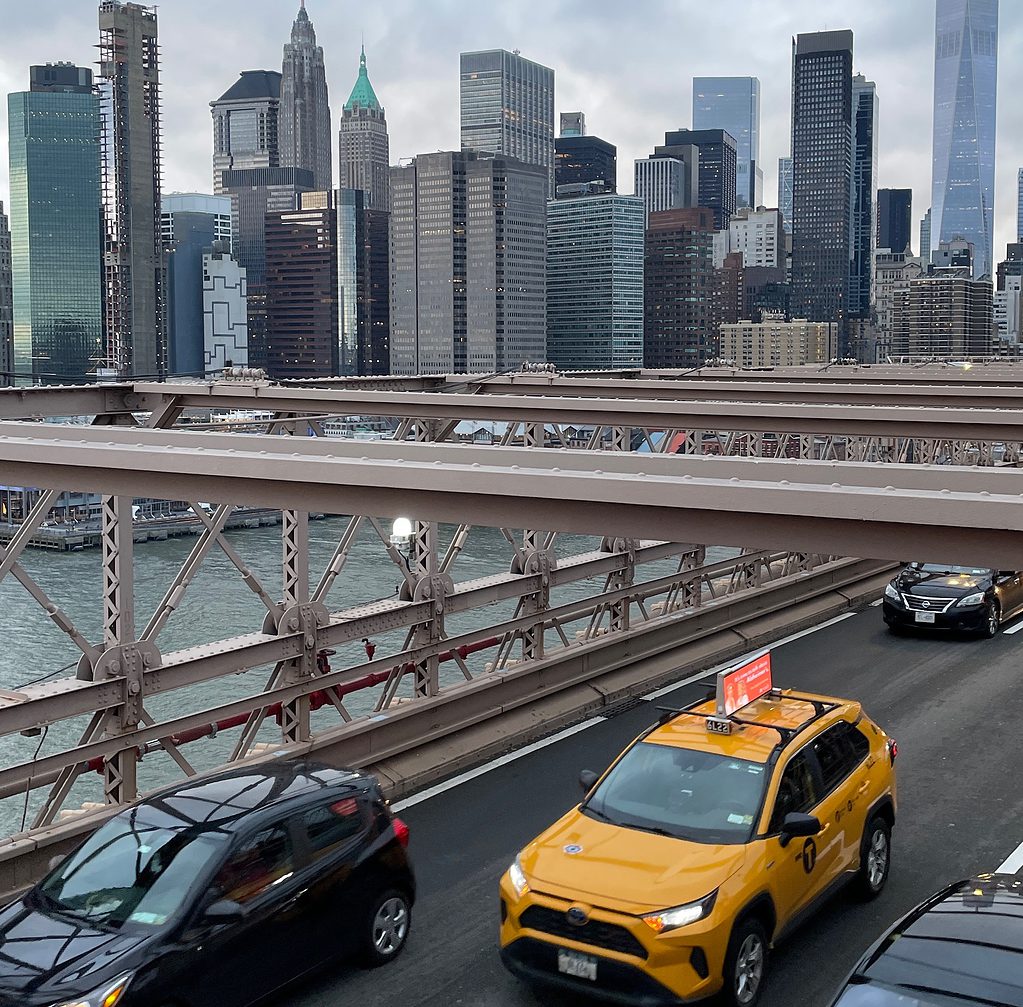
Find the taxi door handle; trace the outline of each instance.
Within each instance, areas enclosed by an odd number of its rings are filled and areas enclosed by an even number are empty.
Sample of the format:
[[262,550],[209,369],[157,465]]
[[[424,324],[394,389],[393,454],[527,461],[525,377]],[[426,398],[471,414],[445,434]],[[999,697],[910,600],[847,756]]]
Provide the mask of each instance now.
[[869,787],[869,780],[863,781],[858,789],[858,793],[861,794],[865,792]]

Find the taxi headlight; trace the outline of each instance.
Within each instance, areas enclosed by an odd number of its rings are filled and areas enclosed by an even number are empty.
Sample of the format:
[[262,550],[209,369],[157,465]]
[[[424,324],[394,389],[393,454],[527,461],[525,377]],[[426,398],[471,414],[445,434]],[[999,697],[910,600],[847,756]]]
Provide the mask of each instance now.
[[709,915],[714,906],[717,894],[716,890],[701,900],[648,915],[643,917],[643,921],[652,929],[659,934],[692,924]]
[[82,998],[66,1001],[54,1006],[56,1007],[115,1007],[122,999],[133,977],[133,973],[128,973],[119,977],[113,982],[105,985]]
[[520,858],[516,856],[516,859],[509,868],[509,879],[517,897],[521,897],[529,888],[526,875],[521,865]]
[[895,601],[901,601],[900,595],[893,583],[889,583],[884,590],[884,595],[888,598]]
[[960,599],[956,604],[960,606],[973,606],[983,604],[985,600],[985,592],[976,592]]

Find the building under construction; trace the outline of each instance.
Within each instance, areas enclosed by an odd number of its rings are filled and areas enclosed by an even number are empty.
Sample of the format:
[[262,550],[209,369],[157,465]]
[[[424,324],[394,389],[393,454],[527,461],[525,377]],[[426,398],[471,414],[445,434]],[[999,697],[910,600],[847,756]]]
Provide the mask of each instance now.
[[161,172],[160,129],[159,51],[156,7],[106,0],[99,5],[100,55],[104,119],[105,303],[104,307],[106,364],[123,376],[164,376],[168,366],[165,315],[165,269],[160,232]]

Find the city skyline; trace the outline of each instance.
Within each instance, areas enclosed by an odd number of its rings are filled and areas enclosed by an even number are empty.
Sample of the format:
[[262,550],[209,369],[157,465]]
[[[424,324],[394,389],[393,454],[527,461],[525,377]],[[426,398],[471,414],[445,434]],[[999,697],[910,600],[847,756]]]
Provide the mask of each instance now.
[[[882,104],[880,186],[913,188],[916,217],[929,206],[934,0],[908,0],[896,10],[884,8],[847,16],[841,3],[799,0],[789,3],[726,2],[713,10],[687,0],[675,11],[654,0],[642,0],[617,32],[603,32],[604,18],[618,11],[612,3],[589,5],[592,21],[564,0],[528,18],[513,10],[483,10],[451,2],[429,11],[403,0],[383,10],[363,8],[358,13],[322,0],[309,0],[308,7],[325,53],[328,86],[335,95],[347,95],[363,34],[380,102],[388,108],[392,164],[421,152],[458,147],[458,53],[492,47],[519,48],[526,57],[553,68],[557,75],[556,111],[583,109],[591,131],[619,147],[619,192],[632,191],[632,160],[646,156],[666,130],[690,126],[693,76],[750,75],[762,79],[761,155],[766,203],[775,203],[777,159],[788,151],[791,34],[847,26],[856,33],[856,70],[876,81]],[[289,36],[296,5],[292,0],[254,0],[244,5],[233,0],[214,8],[201,7],[193,0],[184,0],[161,11],[164,152],[164,191],[208,191],[210,155],[207,107],[242,69],[279,69],[281,46]],[[95,7],[42,0],[31,10],[13,9],[0,42],[0,83],[5,93],[20,89],[29,64],[64,59],[88,66],[93,58]],[[1023,161],[1023,111],[1008,100],[999,104],[995,258],[1016,235],[1016,174]],[[1006,5],[1000,29],[1003,56],[1023,41],[1023,10]],[[1023,83],[1023,64],[1006,57],[1001,61],[999,87],[1007,95]],[[709,41],[742,18],[756,17],[758,29],[745,39],[729,31],[727,51]],[[6,150],[0,151],[0,199],[8,193]],[[203,22],[202,41],[197,45],[194,26]],[[331,127],[335,142],[339,117],[336,113]]]

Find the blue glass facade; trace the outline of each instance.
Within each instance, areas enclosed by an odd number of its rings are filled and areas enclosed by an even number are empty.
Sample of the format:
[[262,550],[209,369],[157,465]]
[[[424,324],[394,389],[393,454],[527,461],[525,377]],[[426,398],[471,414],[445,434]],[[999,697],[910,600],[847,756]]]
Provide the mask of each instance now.
[[643,364],[645,201],[635,196],[598,195],[572,199],[562,199],[548,203],[547,232],[547,356],[549,361],[564,370],[634,367]]
[[8,100],[14,323],[14,367],[19,383],[83,381],[94,368],[103,344],[100,173],[100,101],[93,93],[31,91],[9,94]]
[[937,0],[935,51],[931,248],[937,248],[939,242],[962,236],[975,245],[974,275],[978,277],[992,273],[996,95],[999,0]]
[[754,77],[696,77],[693,82],[693,130],[723,129],[735,139],[737,151],[736,166],[736,206],[756,207],[762,201],[762,169],[760,165],[760,80]]
[[788,234],[792,234],[793,186],[793,161],[791,157],[783,157],[778,160],[778,208],[782,211],[784,231]]

